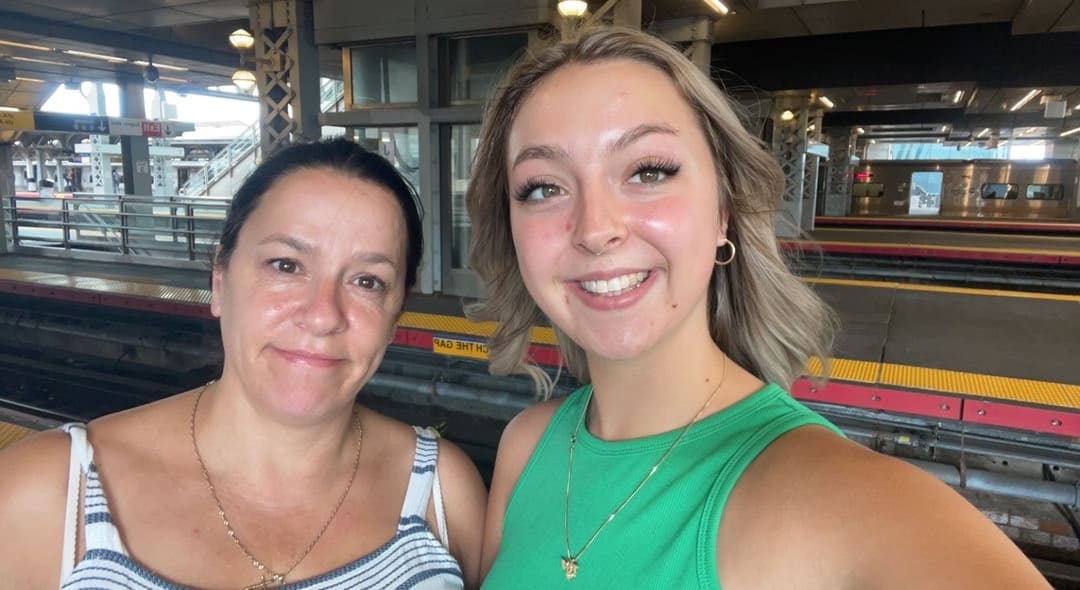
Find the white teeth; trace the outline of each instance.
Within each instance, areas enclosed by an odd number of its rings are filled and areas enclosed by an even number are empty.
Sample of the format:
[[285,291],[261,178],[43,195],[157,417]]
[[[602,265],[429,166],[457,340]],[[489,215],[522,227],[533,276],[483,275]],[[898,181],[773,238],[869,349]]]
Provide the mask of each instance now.
[[582,288],[589,293],[607,296],[615,296],[638,286],[648,277],[649,273],[644,271],[625,275],[606,280],[594,280],[580,281],[579,283]]

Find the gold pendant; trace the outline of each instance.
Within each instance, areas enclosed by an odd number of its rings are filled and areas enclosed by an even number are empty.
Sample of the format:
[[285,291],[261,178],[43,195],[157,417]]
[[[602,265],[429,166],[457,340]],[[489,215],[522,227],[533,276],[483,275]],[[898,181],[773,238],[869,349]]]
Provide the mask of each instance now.
[[561,566],[565,573],[567,581],[571,581],[576,577],[578,570],[578,563],[576,559],[572,557],[561,557]]

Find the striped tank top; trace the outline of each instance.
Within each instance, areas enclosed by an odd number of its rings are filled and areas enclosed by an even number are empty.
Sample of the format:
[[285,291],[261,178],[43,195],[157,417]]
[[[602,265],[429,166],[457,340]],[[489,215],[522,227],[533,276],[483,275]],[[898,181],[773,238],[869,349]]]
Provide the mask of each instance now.
[[[395,536],[373,552],[337,569],[315,577],[281,586],[283,590],[401,589],[432,590],[458,590],[464,587],[462,572],[457,562],[433,533],[424,517],[433,491],[439,530],[448,542],[436,467],[438,447],[436,439],[429,430],[417,428],[417,442],[414,463]],[[163,579],[130,558],[112,521],[106,497],[93,460],[93,450],[87,439],[85,425],[69,424],[60,427],[72,437],[72,453],[61,581],[61,590],[187,590],[180,586]],[[85,491],[82,498],[86,552],[81,559],[75,560],[75,532],[81,475],[85,475]]]

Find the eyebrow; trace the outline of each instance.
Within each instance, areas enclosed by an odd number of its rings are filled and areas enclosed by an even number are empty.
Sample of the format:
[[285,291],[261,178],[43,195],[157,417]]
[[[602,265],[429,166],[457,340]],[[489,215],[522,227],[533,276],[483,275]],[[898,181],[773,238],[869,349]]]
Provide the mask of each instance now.
[[[259,246],[270,243],[280,243],[290,247],[299,252],[306,254],[314,253],[315,249],[313,245],[289,235],[281,234],[273,234],[259,242]],[[354,258],[362,262],[374,264],[385,264],[391,266],[395,266],[394,262],[389,256],[384,253],[376,251],[366,251],[356,255]]]
[[[641,124],[629,130],[605,147],[604,153],[608,154],[622,150],[626,148],[643,137],[652,134],[679,135],[675,129],[665,124]],[[532,159],[557,160],[570,160],[571,158],[568,152],[561,148],[549,145],[528,146],[515,157],[512,167],[515,168],[523,162]]]

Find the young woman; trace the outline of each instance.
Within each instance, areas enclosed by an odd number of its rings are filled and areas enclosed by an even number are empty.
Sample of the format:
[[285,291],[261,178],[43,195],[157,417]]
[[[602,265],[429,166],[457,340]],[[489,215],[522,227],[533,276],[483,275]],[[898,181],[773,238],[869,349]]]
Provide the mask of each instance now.
[[265,160],[234,197],[214,261],[211,310],[220,320],[226,362],[220,379],[195,390],[90,423],[37,435],[0,455],[0,529],[10,542],[0,554],[0,587],[141,589],[278,587],[315,589],[376,588],[450,589],[477,586],[485,491],[474,466],[460,450],[432,435],[355,405],[357,393],[379,366],[415,277],[422,249],[421,221],[410,188],[387,161],[345,139],[290,147]]
[[742,128],[727,98],[677,50],[642,32],[600,28],[526,56],[513,68],[487,108],[468,200],[473,226],[471,263],[488,285],[491,297],[471,310],[476,318],[501,322],[491,346],[493,372],[529,371],[544,379],[524,358],[530,326],[545,316],[556,329],[564,359],[585,386],[566,399],[540,403],[518,416],[503,433],[491,488],[483,552],[484,588],[721,588],[729,589],[1048,588],[1026,558],[972,506],[926,473],[846,441],[835,428],[791,399],[785,391],[813,353],[826,358],[830,338],[830,311],[784,266],[772,230],[784,180],[770,152]]

